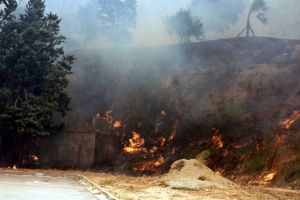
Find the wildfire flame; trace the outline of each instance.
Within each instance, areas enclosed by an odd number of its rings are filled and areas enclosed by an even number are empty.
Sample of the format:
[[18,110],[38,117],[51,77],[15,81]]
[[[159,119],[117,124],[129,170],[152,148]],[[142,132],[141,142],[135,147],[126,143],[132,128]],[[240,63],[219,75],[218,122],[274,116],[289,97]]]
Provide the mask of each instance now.
[[157,167],[161,165],[165,162],[165,158],[162,156],[161,156],[154,162],[154,166],[155,166]]
[[160,166],[165,163],[165,158],[163,156],[159,156],[159,158],[156,158],[158,159],[152,161],[148,161],[144,163],[143,164],[140,168],[136,168],[133,170],[137,171],[144,172],[144,171],[153,172]]
[[222,137],[219,135],[214,135],[212,138],[212,140],[214,144],[217,148],[218,149],[222,148],[224,145],[223,140],[222,142]]
[[149,152],[152,154],[156,153],[159,148],[157,146],[153,146],[152,149],[151,148]]
[[283,144],[285,143],[285,137],[282,135],[275,135],[273,147],[275,149],[279,147]]
[[219,134],[219,130],[215,128],[213,128],[212,131],[213,137],[212,135],[212,140],[213,144],[217,147],[217,149],[223,148],[224,144],[222,138],[223,137]]
[[264,176],[263,175],[263,179],[265,182],[269,182],[272,181],[277,173],[278,172],[273,172],[268,174]]
[[283,129],[285,130],[289,130],[294,123],[300,118],[300,111],[294,111],[292,115],[287,119],[282,122],[281,123]]
[[116,120],[113,125],[114,128],[117,129],[118,129],[122,127],[122,121],[118,120]]
[[177,120],[175,120],[175,123],[174,123],[170,134],[169,141],[175,140],[174,139],[176,136],[177,127],[179,126],[179,121]]
[[160,146],[164,146],[166,143],[167,139],[164,137],[160,137],[159,142],[160,140]]
[[[179,125],[179,121],[177,120],[172,124],[171,132],[169,136],[161,136],[156,138],[155,140],[151,139],[147,145],[147,149],[145,146],[145,139],[141,137],[139,133],[135,132],[132,132],[132,138],[130,138],[125,146],[124,145],[123,151],[128,154],[141,154],[144,160],[141,164],[140,162],[131,169],[135,172],[156,172],[158,168],[167,162],[168,158],[164,157],[164,152],[169,152],[175,155],[176,151],[176,147],[172,147],[172,140],[174,140],[176,133],[177,126]],[[149,145],[152,144],[152,146]]]
[[36,162],[39,161],[39,157],[35,155],[31,155],[31,159]]
[[112,108],[109,108],[105,113],[103,117],[103,121],[104,120],[109,123],[111,123],[113,119],[112,114],[113,111]]
[[163,109],[161,112],[161,115],[166,116],[166,113]]
[[145,140],[142,138],[140,136],[137,132],[133,132],[133,137],[129,139],[129,146],[127,146],[123,148],[124,152],[129,153],[135,153],[143,151],[146,151],[145,147],[144,149]]

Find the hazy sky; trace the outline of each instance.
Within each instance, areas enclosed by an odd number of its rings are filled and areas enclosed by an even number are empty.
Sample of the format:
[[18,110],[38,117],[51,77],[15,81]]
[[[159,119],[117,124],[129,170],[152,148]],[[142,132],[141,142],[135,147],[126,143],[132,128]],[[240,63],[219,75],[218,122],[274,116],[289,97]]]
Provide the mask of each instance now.
[[[130,45],[135,46],[147,46],[168,44],[177,42],[176,38],[169,35],[164,27],[163,20],[167,15],[173,14],[181,8],[187,9],[191,9],[193,14],[199,16],[204,23],[205,29],[205,39],[209,40],[222,38],[235,37],[245,24],[248,10],[252,0],[136,0],[138,4],[137,11],[138,15],[136,28],[133,32],[133,39]],[[300,0],[266,0],[270,9],[267,15],[269,19],[269,25],[263,26],[255,19],[252,20],[253,27],[257,35],[284,38],[300,39]],[[79,18],[78,11],[79,7],[93,0],[46,0],[47,10],[51,10],[63,18],[62,27],[62,32],[72,41],[80,40],[79,28],[80,30]],[[95,48],[103,46],[104,42],[99,37],[88,45]],[[24,5],[27,0],[23,0]],[[193,1],[193,6],[190,5]]]

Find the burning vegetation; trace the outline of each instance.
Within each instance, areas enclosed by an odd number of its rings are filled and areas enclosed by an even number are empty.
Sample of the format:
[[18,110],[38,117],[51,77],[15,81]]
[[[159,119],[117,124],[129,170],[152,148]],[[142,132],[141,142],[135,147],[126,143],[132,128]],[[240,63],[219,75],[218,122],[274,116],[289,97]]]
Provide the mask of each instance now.
[[[192,189],[197,189],[201,186],[214,186],[222,190],[227,183],[228,189],[236,189],[235,184],[223,177],[239,182],[263,185],[276,184],[281,185],[288,184],[292,187],[300,187],[300,41],[296,40],[256,37],[254,17],[265,26],[272,18],[267,14],[272,11],[265,0],[253,0],[248,11],[246,25],[236,38],[198,42],[205,34],[207,26],[198,15],[197,7],[202,7],[197,0],[192,2],[188,10],[180,9],[169,16],[164,16],[165,30],[174,37],[166,38],[167,42],[177,38],[178,44],[164,46],[141,48],[125,47],[137,33],[139,3],[144,1],[128,0],[113,0],[91,1],[78,7],[80,18],[79,23],[84,33],[76,33],[73,39],[84,37],[83,41],[73,41],[64,46],[65,37],[60,34],[60,17],[54,14],[47,14],[45,0],[29,0],[25,9],[18,7],[22,1],[10,0],[0,0],[0,167],[4,166],[16,169],[23,167],[38,168],[46,157],[39,153],[47,135],[62,136],[59,141],[50,139],[48,144],[60,146],[54,150],[60,158],[52,158],[54,163],[60,165],[69,155],[76,155],[69,161],[78,166],[85,157],[90,156],[87,165],[100,169],[106,169],[136,176],[165,174],[167,181],[160,183],[178,190],[183,189],[187,178]],[[228,15],[227,11],[219,16],[231,16],[226,23],[215,30],[226,30],[237,25],[246,4],[239,3],[240,11],[233,15]],[[71,50],[72,43],[77,43],[73,48],[87,40],[85,49]],[[218,3],[206,0],[203,4],[217,8]],[[98,41],[107,43],[97,50],[89,46],[97,45]],[[94,15],[83,15],[90,10]],[[64,54],[69,51],[76,56]],[[111,45],[115,48],[101,48]],[[134,42],[145,39],[135,38]],[[68,142],[65,135],[72,139]],[[72,137],[74,130],[78,131]]]
[[289,130],[293,125],[296,121],[300,119],[300,111],[294,111],[292,115],[288,118],[282,122],[281,123],[283,129],[285,130]]
[[[153,127],[154,137],[148,137],[147,140],[139,133],[133,130],[131,133],[132,134],[130,138],[126,137],[126,129],[120,129],[127,126],[126,122],[119,120],[115,120],[113,117],[113,110],[111,107],[109,110],[105,111],[103,115],[97,113],[93,119],[90,127],[92,131],[100,132],[98,128],[97,130],[97,125],[106,126],[110,130],[112,134],[120,135],[120,145],[122,145],[122,151],[118,157],[127,157],[127,161],[125,161],[126,168],[130,171],[135,174],[154,173],[160,173],[166,169],[166,165],[172,161],[172,157],[176,152],[176,148],[173,142],[176,137],[176,130],[179,122],[175,120],[173,124],[169,134],[165,135],[159,134],[160,130],[159,123],[157,126]],[[161,111],[160,114],[163,118],[167,115],[165,111]],[[124,133],[120,133],[121,130]]]
[[[115,149],[111,162],[114,167],[136,175],[149,174],[160,174],[166,172],[174,161],[183,158],[188,159],[195,158],[205,152],[205,162],[216,174],[220,174],[238,181],[256,184],[265,184],[289,182],[294,183],[298,176],[299,150],[299,125],[300,115],[297,95],[300,88],[296,87],[299,73],[296,63],[291,70],[296,73],[290,74],[285,67],[287,62],[297,63],[299,59],[289,60],[281,56],[287,52],[293,54],[298,50],[293,50],[294,42],[260,38],[247,39],[239,38],[187,46],[184,52],[188,52],[188,57],[201,57],[201,62],[185,60],[178,63],[190,66],[189,70],[184,69],[177,71],[175,76],[164,76],[158,81],[147,72],[140,71],[136,74],[120,75],[123,79],[113,87],[117,92],[117,98],[113,103],[109,102],[102,108],[102,112],[94,117],[91,130],[99,134],[105,132],[117,138],[118,144]],[[171,58],[175,54],[164,54],[165,52],[151,52],[148,56],[156,57],[158,53]],[[253,60],[251,54],[264,51],[257,60]],[[223,60],[230,61],[230,67],[223,70],[224,66]],[[241,65],[240,59],[234,55],[242,55],[246,61]],[[232,51],[228,54],[227,50],[218,47],[223,45],[229,47]],[[155,65],[161,66],[157,70],[164,67],[162,60]],[[133,86],[119,91],[122,85]],[[133,55],[142,56],[138,51],[132,51]],[[213,51],[209,54],[205,51],[209,47]],[[275,64],[264,64],[270,62],[271,56]],[[142,62],[133,64],[139,66],[145,64]],[[147,77],[144,79],[137,79],[136,76]],[[217,57],[221,60],[216,62],[213,57]],[[251,44],[253,48],[245,48]],[[266,48],[259,47],[262,43]],[[107,99],[114,98],[108,95]],[[275,50],[270,53],[269,49]],[[127,53],[124,58],[128,57]]]
[[129,139],[129,144],[123,148],[123,151],[130,154],[133,153],[143,152],[147,152],[147,151],[144,146],[145,144],[145,140],[142,138],[141,138],[139,134],[135,132],[133,132],[133,137]]

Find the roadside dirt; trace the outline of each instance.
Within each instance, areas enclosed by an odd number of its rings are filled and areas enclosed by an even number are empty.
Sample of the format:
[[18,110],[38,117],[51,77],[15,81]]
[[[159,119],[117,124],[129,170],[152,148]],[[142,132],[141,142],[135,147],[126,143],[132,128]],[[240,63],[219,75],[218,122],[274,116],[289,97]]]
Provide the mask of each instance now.
[[293,200],[299,200],[300,195],[300,191],[287,189],[275,188],[269,188],[265,186],[240,186],[228,189],[221,189],[216,187],[193,189],[184,188],[184,187],[173,188],[167,185],[162,181],[162,177],[130,177],[125,175],[100,173],[101,174],[92,174],[88,173],[86,176],[115,196],[123,200],[137,200],[141,199],[146,200],[180,200],[184,199],[199,200],[219,200],[223,199],[234,200]]
[[215,187],[191,189],[185,188],[172,188],[165,183],[163,176],[155,176],[133,177],[122,174],[102,173],[87,171],[82,171],[68,170],[64,171],[58,170],[24,170],[18,169],[14,170],[10,169],[0,169],[0,173],[32,174],[36,174],[36,173],[54,176],[64,176],[83,175],[90,179],[111,194],[121,200],[180,200],[184,199],[195,200],[299,200],[300,195],[300,191],[283,188],[276,188],[264,186],[236,186],[232,188],[222,189]]

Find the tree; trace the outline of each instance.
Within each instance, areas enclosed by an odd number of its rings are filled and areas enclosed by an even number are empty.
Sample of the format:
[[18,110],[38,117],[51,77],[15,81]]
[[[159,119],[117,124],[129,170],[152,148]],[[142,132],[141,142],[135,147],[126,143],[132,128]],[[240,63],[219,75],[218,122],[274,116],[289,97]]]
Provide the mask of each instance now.
[[99,32],[104,36],[110,40],[114,45],[120,45],[125,44],[129,42],[131,38],[131,29],[135,28],[137,14],[136,9],[137,5],[136,0],[97,0],[96,2],[92,1],[85,6],[79,10],[79,15],[81,20],[81,24],[85,27],[84,32],[89,36],[95,36]]
[[67,75],[71,74],[71,66],[74,60],[73,56],[65,56],[62,45],[66,38],[59,34],[60,26],[59,28],[60,20],[57,15],[50,13],[45,15],[45,5],[43,0],[29,0],[24,14],[21,14],[19,18],[7,17],[6,23],[3,24],[0,31],[0,126],[2,134],[8,135],[9,141],[13,140],[15,146],[12,161],[14,163],[19,163],[21,157],[17,155],[24,149],[20,149],[26,138],[33,136],[43,136],[47,135],[58,125],[53,123],[54,115],[60,114],[62,117],[69,110],[68,106],[70,99],[65,91],[68,84]]
[[176,13],[176,14],[172,16],[168,16],[165,21],[167,28],[169,33],[178,37],[181,43],[184,42],[189,42],[191,37],[193,37],[199,40],[200,40],[204,33],[204,30],[203,25],[200,19],[196,17],[192,17],[189,10],[181,10]]
[[53,117],[56,114],[64,115],[69,110],[68,105],[71,99],[67,96],[66,89],[68,84],[67,75],[71,73],[71,68],[74,58],[71,56],[65,56],[62,45],[66,38],[59,34],[59,28],[60,20],[57,15],[50,13],[45,15],[45,5],[43,0],[30,0],[27,5],[25,13],[20,15],[19,19],[12,19],[3,25],[0,34],[0,126],[2,131],[13,134],[20,135],[37,135],[41,136],[48,135],[50,130],[54,128]]
[[266,16],[266,12],[267,12],[269,8],[267,6],[265,0],[254,0],[254,2],[252,3],[248,13],[247,21],[246,25],[243,29],[237,36],[238,37],[240,37],[246,30],[246,37],[250,37],[250,31],[252,35],[255,36],[255,34],[251,25],[251,19],[252,15],[256,13],[256,18],[264,25],[268,24],[268,20]]
[[17,4],[16,0],[0,0],[0,7],[3,6],[4,6],[4,9],[0,10],[0,26],[4,21],[8,20],[9,17],[12,17],[12,15],[11,15],[13,11],[17,8]]

